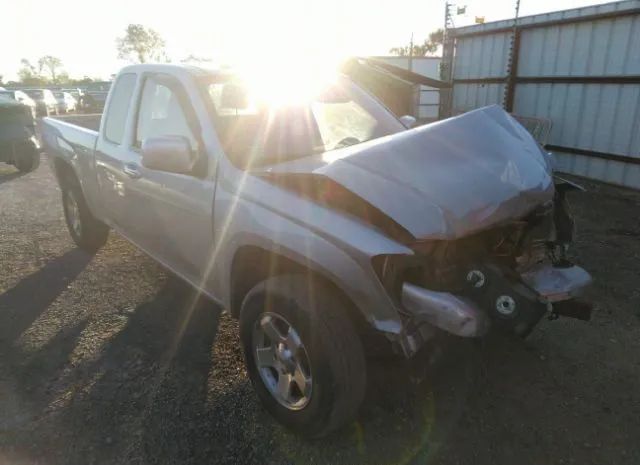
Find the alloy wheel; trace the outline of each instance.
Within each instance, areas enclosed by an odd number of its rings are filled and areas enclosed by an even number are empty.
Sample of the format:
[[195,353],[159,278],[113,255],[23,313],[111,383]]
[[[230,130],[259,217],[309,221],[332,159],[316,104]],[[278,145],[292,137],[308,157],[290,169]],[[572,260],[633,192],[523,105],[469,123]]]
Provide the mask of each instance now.
[[255,362],[263,382],[270,394],[283,406],[291,410],[300,410],[308,404],[311,398],[313,383],[308,354],[297,330],[283,317],[277,313],[266,312],[261,315],[256,322],[253,331],[252,338]]

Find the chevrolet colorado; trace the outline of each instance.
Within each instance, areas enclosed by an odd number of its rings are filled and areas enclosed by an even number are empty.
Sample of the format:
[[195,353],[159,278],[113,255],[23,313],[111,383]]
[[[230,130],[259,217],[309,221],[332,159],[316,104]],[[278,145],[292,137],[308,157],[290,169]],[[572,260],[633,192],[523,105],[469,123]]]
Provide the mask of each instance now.
[[576,186],[554,177],[548,155],[519,123],[497,106],[479,109],[457,117],[411,129],[344,74],[306,101],[281,105],[254,102],[243,80],[229,70],[211,71],[189,66],[135,65],[122,69],[110,91],[98,132],[47,117],[43,123],[43,142],[59,182],[66,220],[72,239],[82,248],[95,251],[104,244],[111,228],[239,318],[246,368],[263,406],[284,425],[307,435],[320,436],[345,425],[356,413],[365,393],[367,343],[371,335],[384,349],[409,358],[440,332],[477,339],[491,330],[527,335],[544,315],[587,318],[590,307],[576,298],[592,279],[587,272],[569,262],[565,253],[573,235],[573,222],[567,210],[565,193]]

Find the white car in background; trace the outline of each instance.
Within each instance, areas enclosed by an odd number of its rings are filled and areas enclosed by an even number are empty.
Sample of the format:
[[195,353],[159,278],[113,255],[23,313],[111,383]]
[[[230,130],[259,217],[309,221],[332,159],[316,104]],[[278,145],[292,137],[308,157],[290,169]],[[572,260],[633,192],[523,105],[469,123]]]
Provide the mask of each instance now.
[[68,112],[75,111],[77,107],[77,102],[75,98],[68,92],[58,91],[53,92],[55,98],[57,102],[57,106],[58,112],[66,113]]
[[27,94],[36,104],[36,108],[38,116],[48,116],[51,114],[57,114],[59,113],[56,99],[50,89],[24,89],[23,92]]
[[37,114],[37,107],[36,102],[32,99],[24,92],[20,90],[7,90],[3,88],[0,88],[0,95],[11,99],[23,104],[29,107],[34,118],[36,118]]

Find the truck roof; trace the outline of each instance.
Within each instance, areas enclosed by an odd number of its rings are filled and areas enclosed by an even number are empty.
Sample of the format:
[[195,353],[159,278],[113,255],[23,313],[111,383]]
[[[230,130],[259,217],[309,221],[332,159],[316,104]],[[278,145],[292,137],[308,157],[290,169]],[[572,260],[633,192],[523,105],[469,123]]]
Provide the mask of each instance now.
[[215,75],[228,70],[225,68],[207,68],[183,64],[136,64],[134,65],[130,65],[122,68],[119,74],[135,72],[135,73],[146,72],[166,73],[170,74],[177,73],[185,73],[198,76]]

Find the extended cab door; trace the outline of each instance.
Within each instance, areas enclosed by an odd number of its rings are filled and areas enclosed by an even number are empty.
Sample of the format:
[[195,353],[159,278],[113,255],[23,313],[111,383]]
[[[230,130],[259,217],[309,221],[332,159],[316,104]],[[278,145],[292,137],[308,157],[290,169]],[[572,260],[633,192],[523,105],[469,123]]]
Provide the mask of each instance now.
[[[215,161],[207,152],[201,137],[201,127],[186,89],[178,79],[170,75],[161,73],[146,73],[142,76],[138,110],[133,125],[130,153],[130,167],[135,174],[130,176],[127,189],[128,197],[125,221],[132,240],[176,272],[199,284],[207,268],[213,241],[213,207],[215,187],[215,177],[212,170],[206,168]],[[200,168],[197,174],[181,174],[154,170],[143,166],[141,149],[145,140],[163,136],[182,136],[189,141],[193,157]]]
[[104,114],[95,154],[96,170],[97,179],[100,191],[100,197],[105,216],[112,225],[127,232],[127,225],[125,219],[128,199],[126,185],[131,180],[127,172],[127,168],[134,165],[135,160],[130,152],[130,144],[126,136],[127,125],[133,105],[132,103],[137,81],[137,73],[126,73],[120,75],[115,82],[109,102]]

